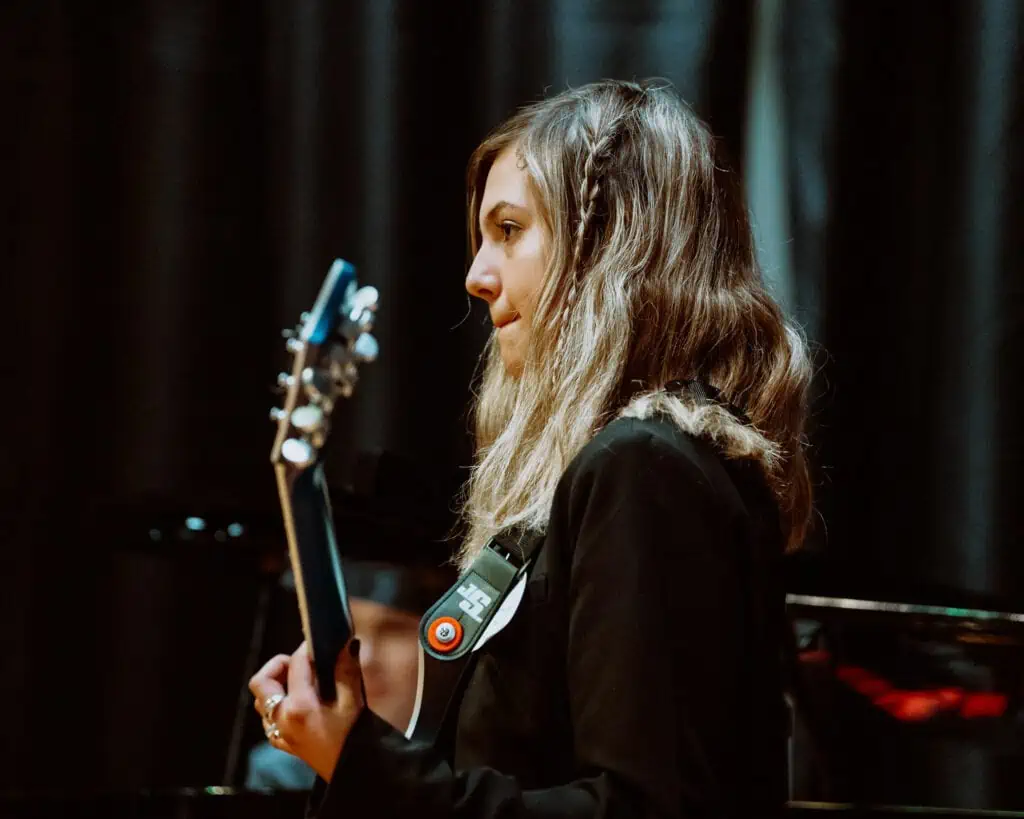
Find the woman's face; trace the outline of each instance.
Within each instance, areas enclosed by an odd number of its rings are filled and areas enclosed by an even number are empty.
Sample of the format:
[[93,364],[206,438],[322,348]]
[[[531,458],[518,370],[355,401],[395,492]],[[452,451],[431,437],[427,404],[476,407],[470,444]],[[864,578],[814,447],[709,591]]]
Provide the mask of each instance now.
[[520,166],[514,144],[498,155],[489,171],[479,210],[481,244],[466,278],[466,288],[470,295],[482,299],[488,304],[491,320],[495,326],[503,362],[508,373],[515,377],[521,373],[534,313],[546,266],[547,237],[539,206],[532,191],[527,173]]

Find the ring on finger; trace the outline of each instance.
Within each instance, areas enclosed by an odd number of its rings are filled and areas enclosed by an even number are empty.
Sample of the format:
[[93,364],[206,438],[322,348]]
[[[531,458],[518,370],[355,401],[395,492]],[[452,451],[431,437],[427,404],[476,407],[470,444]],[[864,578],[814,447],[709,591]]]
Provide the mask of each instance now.
[[263,702],[261,708],[261,714],[264,721],[273,722],[273,716],[277,706],[284,700],[285,696],[283,693],[276,693],[267,697]]
[[275,723],[264,720],[264,729],[265,735],[268,740],[281,740],[281,735],[280,731]]

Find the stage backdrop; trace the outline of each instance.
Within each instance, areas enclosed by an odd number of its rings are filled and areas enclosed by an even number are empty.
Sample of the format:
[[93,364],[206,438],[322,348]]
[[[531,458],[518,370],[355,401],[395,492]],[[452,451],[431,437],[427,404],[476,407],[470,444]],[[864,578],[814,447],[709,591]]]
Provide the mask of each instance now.
[[[380,361],[368,369],[335,446],[388,445],[446,470],[470,462],[466,401],[488,321],[465,296],[464,168],[473,146],[516,105],[599,77],[665,77],[708,119],[749,181],[770,280],[818,345],[819,374],[813,431],[821,519],[810,545],[862,588],[940,586],[1024,605],[1024,496],[1020,493],[1023,336],[1021,6],[1014,1],[942,2],[631,0],[481,2],[148,0],[94,4],[25,0],[0,7],[0,54],[4,333],[3,562],[2,785],[132,787],[159,779],[157,760],[205,742],[201,715],[224,710],[203,700],[209,675],[230,709],[259,581],[245,546],[237,546],[238,572],[189,552],[129,550],[113,533],[121,504],[145,494],[185,507],[215,504],[253,519],[276,504],[268,461],[274,376],[286,361],[278,331],[309,305],[332,258],[343,255],[381,292]],[[176,732],[156,733],[154,712],[175,715]],[[223,572],[235,578],[228,594],[214,594]],[[216,760],[186,776],[208,782]]]

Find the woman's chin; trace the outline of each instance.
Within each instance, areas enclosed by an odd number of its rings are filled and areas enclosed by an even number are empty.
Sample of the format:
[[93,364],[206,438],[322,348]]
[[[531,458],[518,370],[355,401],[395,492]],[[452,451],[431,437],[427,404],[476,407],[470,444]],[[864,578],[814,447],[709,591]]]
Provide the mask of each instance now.
[[520,346],[508,335],[499,335],[499,342],[501,358],[507,375],[513,378],[518,378],[522,374],[523,368],[523,358],[518,348]]
[[514,379],[518,379],[521,377],[523,369],[523,364],[521,359],[515,358],[510,359],[503,356],[503,362],[507,376]]

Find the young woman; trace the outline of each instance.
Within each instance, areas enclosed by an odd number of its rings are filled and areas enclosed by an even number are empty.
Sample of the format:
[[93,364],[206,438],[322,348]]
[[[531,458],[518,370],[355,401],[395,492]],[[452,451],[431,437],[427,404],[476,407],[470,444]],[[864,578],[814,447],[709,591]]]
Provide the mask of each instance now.
[[336,703],[325,707],[315,698],[306,650],[272,660],[252,679],[251,688],[277,746],[304,758],[322,778],[312,798],[320,817],[766,817],[784,804],[786,724],[781,667],[785,607],[777,566],[784,549],[801,542],[812,503],[802,441],[809,370],[804,345],[766,291],[757,267],[749,222],[736,177],[724,167],[706,127],[665,87],[606,81],[572,90],[521,111],[490,136],[471,158],[468,181],[471,242],[475,256],[465,284],[471,294],[486,301],[495,327],[476,410],[479,451],[465,506],[468,529],[460,560],[467,567],[494,534],[513,529],[536,539],[525,597],[510,625],[476,653],[448,746],[416,747],[363,706],[357,656],[339,658]]

